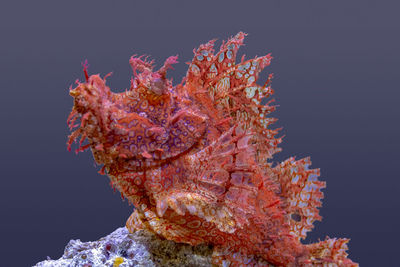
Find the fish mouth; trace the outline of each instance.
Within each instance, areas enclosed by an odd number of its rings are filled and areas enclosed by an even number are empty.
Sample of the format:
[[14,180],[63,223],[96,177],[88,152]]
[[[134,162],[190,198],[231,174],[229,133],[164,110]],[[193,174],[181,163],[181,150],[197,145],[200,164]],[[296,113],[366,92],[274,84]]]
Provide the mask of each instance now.
[[76,89],[72,89],[74,90],[70,90],[69,94],[73,97],[74,97],[74,98],[79,96],[81,93]]

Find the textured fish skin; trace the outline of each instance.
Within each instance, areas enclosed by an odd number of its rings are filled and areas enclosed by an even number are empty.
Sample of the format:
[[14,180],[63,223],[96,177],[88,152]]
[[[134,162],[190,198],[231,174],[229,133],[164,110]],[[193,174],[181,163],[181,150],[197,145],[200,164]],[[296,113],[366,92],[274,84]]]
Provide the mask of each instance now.
[[236,62],[236,56],[246,34],[240,33],[223,43],[218,52],[214,50],[214,39],[194,50],[194,57],[182,82],[175,87],[165,74],[178,61],[176,56],[169,57],[158,71],[154,71],[152,62],[146,58],[133,56],[130,60],[134,75],[129,90],[114,94],[106,84],[106,77],[102,78],[98,75],[88,75],[86,64],[84,68],[86,81],[69,90],[74,99],[74,105],[68,120],[71,130],[76,127],[69,137],[68,148],[81,135],[78,152],[90,148],[97,164],[103,165],[100,173],[108,175],[112,184],[135,208],[126,225],[131,232],[141,229],[146,229],[174,241],[193,245],[210,244],[214,245],[213,263],[220,266],[306,266],[359,266],[347,258],[347,239],[328,239],[317,243],[305,245],[300,242],[313,227],[313,222],[321,219],[318,209],[321,205],[325,183],[318,180],[319,169],[309,169],[311,162],[309,158],[297,160],[290,158],[274,167],[271,161],[273,155],[281,150],[278,146],[283,137],[276,137],[280,129],[270,129],[271,125],[277,120],[269,115],[276,108],[269,99],[273,92],[270,84],[271,74],[263,86],[256,83],[260,72],[271,63],[272,56],[268,55],[246,60],[243,56],[240,62]]

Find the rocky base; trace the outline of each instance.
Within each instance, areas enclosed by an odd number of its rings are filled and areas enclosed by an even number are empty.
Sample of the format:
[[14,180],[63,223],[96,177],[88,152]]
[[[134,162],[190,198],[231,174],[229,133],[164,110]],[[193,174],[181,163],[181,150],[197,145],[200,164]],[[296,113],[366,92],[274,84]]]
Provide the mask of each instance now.
[[107,236],[92,242],[83,242],[79,240],[71,240],[65,248],[63,256],[57,260],[50,259],[37,263],[34,267],[41,267],[82,266],[86,267],[105,266],[115,267],[142,266],[205,266],[209,267],[212,266],[211,261],[212,248],[204,245],[193,247],[189,245],[176,243],[172,241],[161,239],[155,235],[146,231],[140,231],[130,234],[125,227],[121,227]]

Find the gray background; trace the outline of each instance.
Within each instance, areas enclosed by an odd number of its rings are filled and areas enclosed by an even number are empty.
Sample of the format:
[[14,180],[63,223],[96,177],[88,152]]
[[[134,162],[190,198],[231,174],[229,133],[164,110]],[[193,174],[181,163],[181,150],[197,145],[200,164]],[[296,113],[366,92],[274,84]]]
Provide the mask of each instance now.
[[225,39],[241,30],[249,34],[240,53],[252,57],[272,52],[274,59],[272,65],[261,74],[264,81],[270,71],[276,74],[273,83],[276,101],[281,106],[273,115],[279,118],[276,127],[284,127],[283,152],[276,156],[278,161],[294,155],[298,157],[312,156],[313,166],[321,168],[321,179],[328,182],[321,214],[324,218],[309,235],[308,242],[326,237],[350,237],[350,258],[364,266],[399,266],[399,155],[399,83],[400,43],[398,14],[400,5],[393,1],[352,1],[296,0],[232,1],[119,1],[115,4],[104,1],[12,1],[0,3],[0,165],[1,169],[0,204],[0,248],[2,266],[29,266],[49,256],[59,258],[69,239],[95,240],[124,224],[132,209],[109,187],[107,177],[98,175],[90,153],[68,153],[65,145],[68,132],[65,120],[73,104],[67,88],[78,78],[83,80],[80,62],[87,58],[90,64],[89,73],[115,73],[107,82],[117,92],[129,86],[131,71],[128,61],[132,54],[150,54],[160,65],[167,56],[179,54],[181,63],[169,75],[179,82],[187,69],[184,62],[191,60],[193,48],[213,38]]

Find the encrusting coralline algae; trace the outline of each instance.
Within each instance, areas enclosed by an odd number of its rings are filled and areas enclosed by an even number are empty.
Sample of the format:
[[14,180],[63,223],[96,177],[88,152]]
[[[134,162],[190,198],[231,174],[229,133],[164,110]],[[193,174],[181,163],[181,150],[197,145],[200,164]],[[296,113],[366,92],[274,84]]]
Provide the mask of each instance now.
[[124,227],[122,227],[105,237],[93,242],[82,242],[79,240],[71,240],[66,247],[63,255],[60,259],[54,260],[49,259],[38,263],[35,267],[79,267],[83,266],[88,267],[104,266],[115,267],[144,266],[152,267],[165,266],[174,266],[178,267],[183,266],[192,266],[207,267],[211,266],[211,255],[212,251],[209,246],[203,245],[194,247],[189,245],[175,243],[175,242],[159,238],[151,232],[145,231],[138,231],[132,234]]

